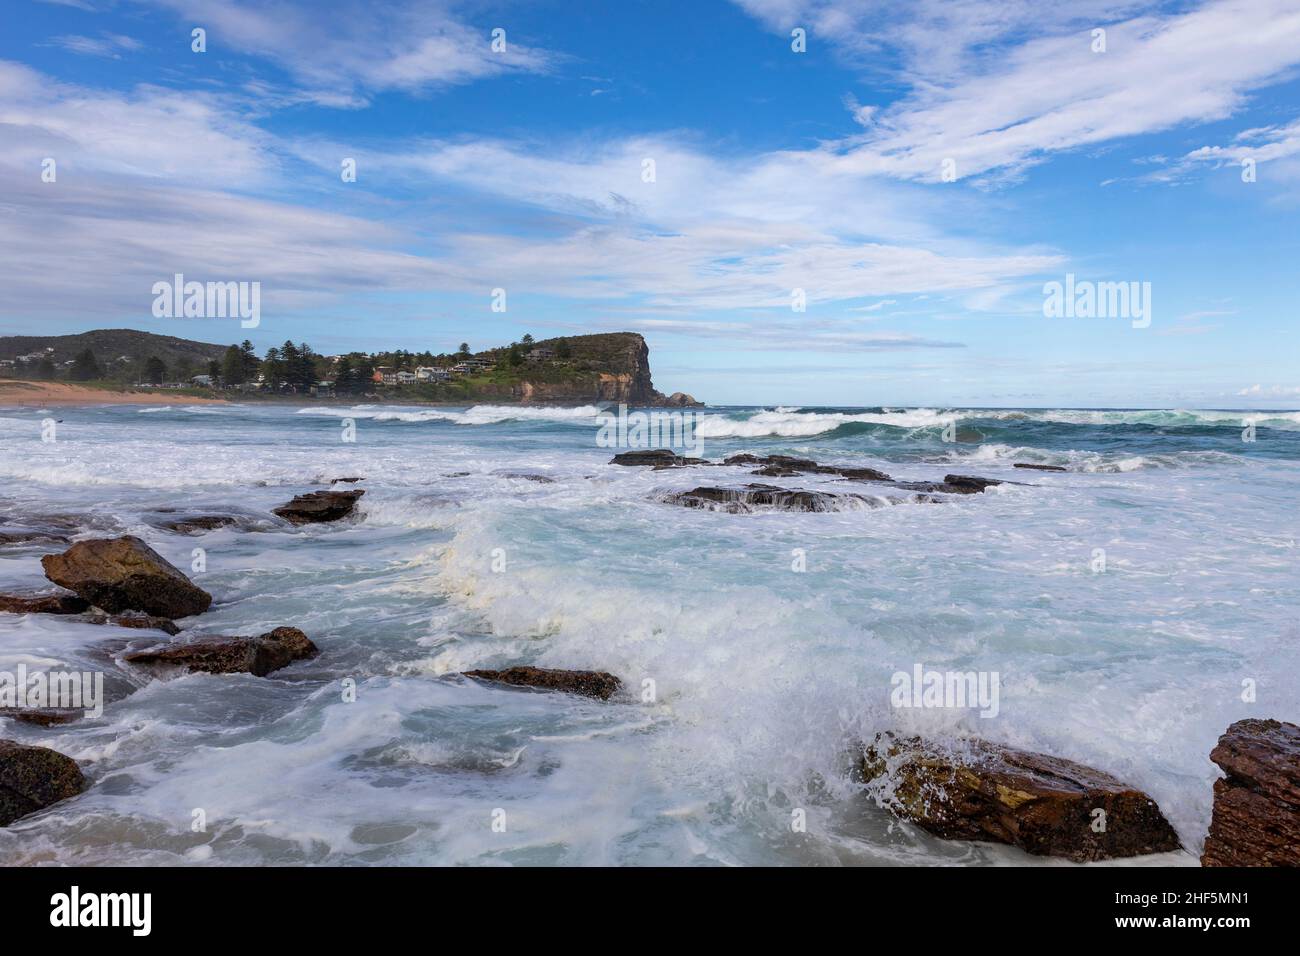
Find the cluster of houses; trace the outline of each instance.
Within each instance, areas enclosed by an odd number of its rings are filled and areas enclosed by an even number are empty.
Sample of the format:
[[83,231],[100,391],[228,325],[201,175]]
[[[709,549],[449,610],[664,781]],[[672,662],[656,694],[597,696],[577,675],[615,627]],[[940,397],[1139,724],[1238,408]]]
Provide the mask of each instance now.
[[[9,373],[22,370],[25,366],[34,365],[48,358],[53,363],[55,349],[50,346],[41,351],[36,351],[10,359],[0,359],[0,373]],[[123,355],[115,359],[109,360],[108,365],[131,362],[130,356]],[[69,359],[61,363],[55,363],[56,367],[71,368],[75,363],[75,359]]]
[[456,375],[470,375],[490,371],[495,368],[495,364],[490,360],[478,358],[469,358],[450,367],[419,366],[413,371],[403,370],[396,370],[388,366],[377,366],[373,374],[373,383],[392,386],[450,381]]

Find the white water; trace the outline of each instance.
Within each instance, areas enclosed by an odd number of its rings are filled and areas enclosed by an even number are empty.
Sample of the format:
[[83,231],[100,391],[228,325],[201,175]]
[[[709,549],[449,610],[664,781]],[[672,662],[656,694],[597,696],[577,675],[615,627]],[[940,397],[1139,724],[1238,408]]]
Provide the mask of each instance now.
[[[1046,863],[1005,848],[939,841],[893,820],[862,797],[847,771],[850,743],[883,728],[981,736],[1089,763],[1148,790],[1195,854],[1208,823],[1214,768],[1206,757],[1222,729],[1240,716],[1300,717],[1295,442],[1284,413],[1253,447],[1242,444],[1233,419],[1217,435],[1133,432],[1086,412],[962,413],[934,410],[713,412],[707,455],[776,451],[880,468],[902,479],[937,479],[949,470],[1028,482],[945,503],[814,514],[730,515],[681,509],[654,500],[659,491],[758,480],[741,467],[660,472],[607,465],[611,451],[595,447],[595,409],[420,409],[375,406],[350,408],[63,409],[58,442],[41,443],[39,416],[11,410],[0,423],[6,521],[21,525],[55,513],[84,515],[104,533],[138,533],[181,568],[203,546],[214,609],[186,624],[196,632],[257,633],[283,623],[303,627],[323,652],[270,678],[198,675],[160,683],[113,662],[123,645],[163,638],[40,616],[0,615],[0,665],[108,667],[117,698],[100,721],[46,729],[6,722],[2,735],[56,748],[81,760],[94,785],[82,796],[0,831],[0,862],[185,863]],[[346,475],[365,475],[360,520],[333,526],[178,537],[148,524],[155,507],[262,515],[294,494]],[[933,668],[1000,672],[1000,715],[891,709],[889,676],[918,662]],[[608,703],[473,684],[450,675],[467,668],[517,663],[607,670],[621,677],[629,696]],[[0,551],[0,592],[41,585],[38,549]],[[877,494],[881,488],[818,478],[780,480],[789,486]],[[987,442],[944,444],[937,433],[948,420],[989,434]],[[1068,464],[1068,475],[1013,470],[1014,460]],[[807,811],[808,833],[791,833],[792,809]],[[885,429],[828,437],[845,422]],[[1242,679],[1258,682],[1258,703],[1241,701]],[[341,418],[357,421],[357,443],[342,442]],[[1090,570],[1095,548],[1108,554],[1105,574]],[[356,680],[357,701],[343,701],[343,679]],[[807,573],[790,570],[795,548],[805,553]],[[190,829],[196,808],[206,813],[206,832]],[[493,832],[493,811],[505,810],[505,832]],[[505,474],[546,474],[548,485]]]

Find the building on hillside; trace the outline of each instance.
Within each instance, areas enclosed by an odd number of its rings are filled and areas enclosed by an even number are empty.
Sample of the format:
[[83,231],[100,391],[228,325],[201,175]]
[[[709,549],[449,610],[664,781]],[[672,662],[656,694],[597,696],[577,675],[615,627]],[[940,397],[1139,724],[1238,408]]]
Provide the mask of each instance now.
[[377,384],[388,384],[387,377],[393,374],[393,369],[388,366],[375,366],[372,376],[372,381]]
[[414,384],[417,380],[416,374],[409,371],[403,370],[396,373],[396,383],[400,385]]
[[192,376],[190,380],[192,384],[203,387],[210,387],[214,384],[212,376],[205,374]]
[[528,352],[527,356],[527,360],[531,362],[548,361],[554,357],[554,351],[546,347],[535,347]]
[[416,368],[415,374],[417,381],[424,382],[434,382],[445,381],[451,378],[451,373],[449,369],[440,367],[426,367],[422,366]]
[[310,394],[317,397],[332,397],[334,393],[334,384],[328,381],[318,382],[311,386],[310,390]]

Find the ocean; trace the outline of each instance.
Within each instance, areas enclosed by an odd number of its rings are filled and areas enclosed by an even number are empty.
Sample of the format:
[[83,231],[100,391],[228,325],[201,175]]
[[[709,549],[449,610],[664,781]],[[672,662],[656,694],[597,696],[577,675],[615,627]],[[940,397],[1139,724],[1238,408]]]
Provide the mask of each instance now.
[[[656,469],[610,465],[615,450],[597,445],[596,408],[203,405],[0,410],[0,507],[5,525],[31,527],[68,515],[80,536],[136,533],[178,567],[212,593],[213,609],[183,623],[191,633],[256,634],[284,624],[304,629],[322,654],[267,677],[193,675],[158,681],[117,661],[123,647],[153,644],[165,636],[41,615],[0,614],[0,668],[104,670],[109,701],[102,718],[46,728],[0,718],[0,735],[75,756],[93,784],[84,794],[0,830],[0,864],[1071,865],[995,845],[938,840],[879,808],[852,775],[854,744],[882,730],[981,738],[1071,759],[1116,775],[1152,795],[1176,829],[1187,851],[1116,863],[1196,864],[1218,774],[1207,755],[1230,722],[1248,716],[1300,719],[1299,412],[716,407],[699,410],[704,457],[778,453],[882,470],[902,480],[940,480],[948,472],[1015,481],[937,504],[849,501],[840,511],[733,514],[667,504],[668,491],[753,482],[881,497],[890,489],[826,475],[757,479],[749,467]],[[969,708],[893,706],[890,676],[916,668],[998,674],[1001,700],[994,716]],[[470,681],[459,671],[517,664],[611,671],[625,690],[609,702]],[[268,512],[291,497],[355,475],[366,492],[352,520],[294,528],[274,523]],[[38,558],[53,547],[0,548],[0,594],[46,586]],[[247,516],[245,525],[189,536],[158,529],[163,509]],[[1014,469],[1015,462],[1067,467],[1066,473]],[[47,418],[59,419],[54,442],[40,440]]]

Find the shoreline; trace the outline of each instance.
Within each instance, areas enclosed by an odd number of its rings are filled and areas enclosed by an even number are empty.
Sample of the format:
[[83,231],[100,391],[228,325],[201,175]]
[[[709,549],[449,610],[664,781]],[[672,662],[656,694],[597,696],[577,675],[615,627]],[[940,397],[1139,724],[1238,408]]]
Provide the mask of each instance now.
[[224,400],[181,394],[170,395],[130,390],[117,391],[55,382],[35,382],[23,380],[0,380],[0,406],[38,407],[74,405],[159,404],[162,398],[166,404],[230,404]]

